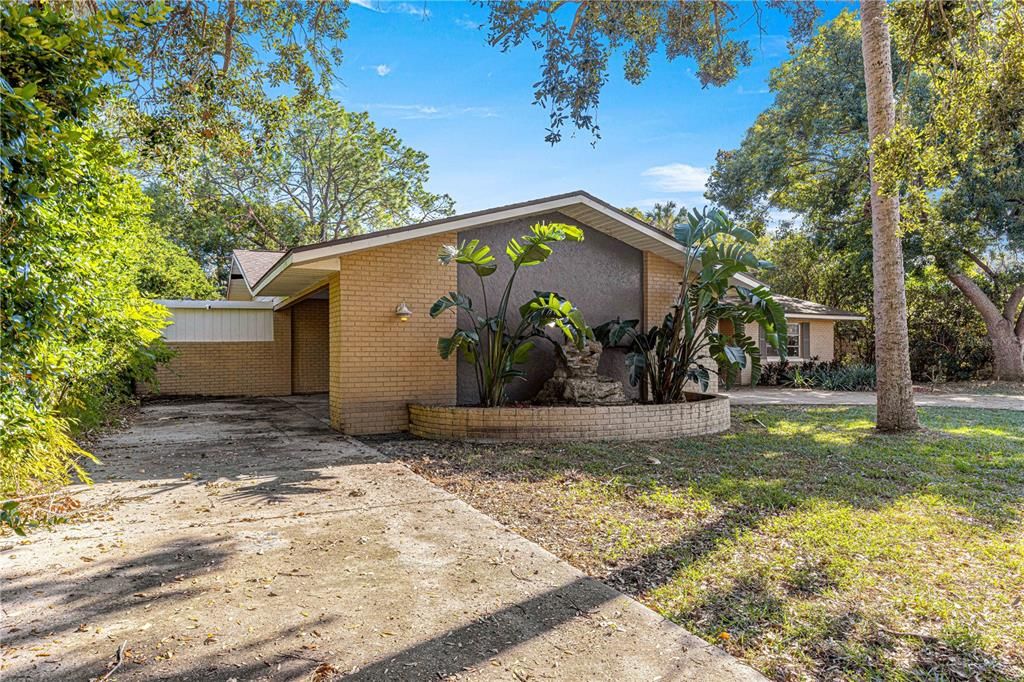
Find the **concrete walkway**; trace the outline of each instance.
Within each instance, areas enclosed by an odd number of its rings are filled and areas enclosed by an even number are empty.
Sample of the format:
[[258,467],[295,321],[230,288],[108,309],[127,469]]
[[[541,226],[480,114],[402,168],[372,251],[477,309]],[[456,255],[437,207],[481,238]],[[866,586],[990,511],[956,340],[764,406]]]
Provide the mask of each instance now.
[[[766,387],[751,388],[747,387],[726,392],[734,404],[751,405],[875,405],[876,401],[875,393],[870,392],[835,392],[813,389],[790,389]],[[915,393],[915,401],[918,406],[941,407],[959,407],[1016,410],[1024,411],[1024,395],[993,394]]]
[[97,485],[80,493],[86,520],[33,533],[28,540],[0,538],[0,578],[3,584],[1,677],[5,680],[86,680],[104,675],[122,642],[127,642],[125,659],[111,680],[463,680],[762,680],[759,674],[634,601],[588,577],[361,442],[332,433],[322,422],[323,399],[268,400],[151,403],[130,429],[105,438],[94,448],[105,464],[94,468]]

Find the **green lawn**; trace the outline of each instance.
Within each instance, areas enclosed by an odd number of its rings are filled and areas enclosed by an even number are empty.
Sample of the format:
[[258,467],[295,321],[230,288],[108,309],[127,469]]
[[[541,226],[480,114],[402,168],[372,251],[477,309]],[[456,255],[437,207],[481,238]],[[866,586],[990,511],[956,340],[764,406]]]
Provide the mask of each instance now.
[[1009,679],[1024,674],[1024,413],[962,409],[922,409],[923,432],[905,436],[875,435],[870,407],[780,408],[734,408],[734,431],[717,437],[628,444],[566,444],[532,447],[396,442],[387,445],[420,472],[570,561],[777,679]]

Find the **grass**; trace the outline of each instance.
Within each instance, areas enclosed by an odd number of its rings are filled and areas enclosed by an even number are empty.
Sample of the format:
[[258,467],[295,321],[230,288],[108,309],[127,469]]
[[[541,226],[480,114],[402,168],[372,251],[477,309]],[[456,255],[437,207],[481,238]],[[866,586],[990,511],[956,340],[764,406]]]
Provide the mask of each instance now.
[[710,642],[715,642],[775,679],[1024,679],[1024,412],[924,408],[921,433],[889,437],[872,432],[872,408],[734,408],[734,430],[716,437],[627,444],[561,444],[539,447],[398,441],[385,445],[418,471],[591,574],[632,595]]

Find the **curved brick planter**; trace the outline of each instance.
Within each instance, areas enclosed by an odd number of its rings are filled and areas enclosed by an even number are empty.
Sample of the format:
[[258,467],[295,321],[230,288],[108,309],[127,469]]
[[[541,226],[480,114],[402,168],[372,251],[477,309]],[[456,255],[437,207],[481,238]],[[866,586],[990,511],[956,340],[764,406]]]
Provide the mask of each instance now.
[[490,408],[440,406],[409,404],[409,427],[412,434],[425,438],[444,440],[465,439],[487,441],[513,440],[522,441],[579,440],[644,440],[718,433],[730,427],[730,406],[728,398],[720,395],[700,400],[666,405],[638,404],[593,407],[579,406],[543,406]]

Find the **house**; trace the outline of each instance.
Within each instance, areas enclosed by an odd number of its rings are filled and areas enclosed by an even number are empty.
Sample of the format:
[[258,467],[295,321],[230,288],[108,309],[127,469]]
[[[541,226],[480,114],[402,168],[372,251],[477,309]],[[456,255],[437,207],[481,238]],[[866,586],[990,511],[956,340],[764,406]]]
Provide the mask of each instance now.
[[[173,314],[164,338],[178,355],[158,371],[159,391],[165,395],[238,395],[265,396],[328,392],[332,426],[348,434],[386,433],[408,428],[408,402],[464,404],[476,401],[473,371],[465,362],[440,359],[436,349],[437,338],[451,334],[452,316],[431,318],[427,312],[438,297],[452,290],[497,301],[509,264],[500,256],[505,242],[539,221],[572,223],[584,229],[584,241],[559,243],[547,264],[522,270],[511,300],[524,301],[535,290],[559,291],[577,306],[592,326],[617,317],[641,320],[645,328],[659,323],[677,296],[684,255],[682,247],[667,234],[582,191],[578,191],[393,229],[293,248],[285,252],[237,251],[233,253],[226,301],[161,301]],[[861,318],[807,301],[779,297],[791,315],[791,356],[829,358],[833,357],[833,327],[836,321]],[[482,283],[467,269],[441,265],[436,257],[442,246],[472,238],[493,246],[498,255],[499,272]],[[528,380],[512,386],[512,400],[532,398],[553,370],[553,349],[540,347],[533,351]],[[622,351],[610,348],[602,359],[601,372],[625,379]],[[737,276],[748,287],[760,284],[752,278]]]

